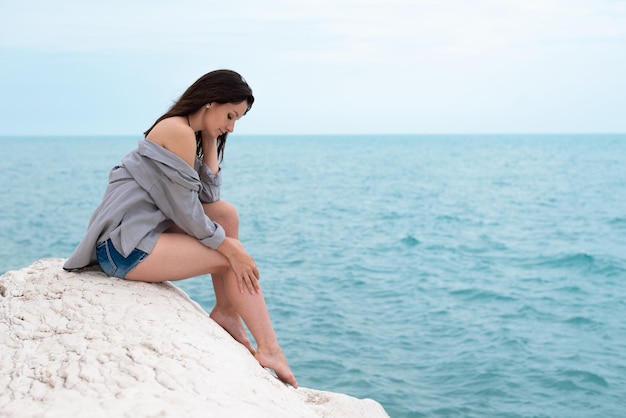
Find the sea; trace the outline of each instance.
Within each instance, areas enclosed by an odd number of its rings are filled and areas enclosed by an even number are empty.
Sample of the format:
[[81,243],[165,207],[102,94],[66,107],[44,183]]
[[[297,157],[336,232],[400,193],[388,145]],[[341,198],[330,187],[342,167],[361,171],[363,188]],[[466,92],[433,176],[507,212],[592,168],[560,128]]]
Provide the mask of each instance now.
[[[222,199],[235,203],[240,213],[240,239],[261,270],[261,281],[280,343],[301,386],[377,400],[392,418],[446,417],[626,417],[626,135],[535,135],[370,135],[276,136],[232,135],[227,142],[223,171]],[[83,235],[106,186],[108,171],[136,146],[140,136],[100,137],[38,137],[0,137],[2,180],[0,190],[0,273],[28,266],[38,258],[68,257]],[[210,278],[203,276],[175,283],[209,311],[215,303]]]

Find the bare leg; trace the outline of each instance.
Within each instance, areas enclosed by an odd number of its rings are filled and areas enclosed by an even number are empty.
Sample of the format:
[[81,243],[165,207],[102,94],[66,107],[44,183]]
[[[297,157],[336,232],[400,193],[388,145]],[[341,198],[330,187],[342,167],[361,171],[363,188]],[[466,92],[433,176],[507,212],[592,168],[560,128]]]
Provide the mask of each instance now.
[[[210,313],[210,317],[232,336],[236,340],[246,347],[254,356],[255,350],[242,324],[240,316],[228,298],[224,286],[224,272],[218,271],[211,274],[212,278],[214,292],[216,297],[216,304]],[[204,210],[208,217],[222,226],[229,237],[238,238],[238,228],[239,224],[238,215],[235,207],[230,203],[223,201],[219,201],[209,204],[203,204]],[[166,232],[184,234],[184,231],[177,226],[173,226]]]
[[[213,284],[216,297],[216,304],[209,316],[232,336],[236,340],[243,345],[254,355],[256,352],[242,324],[240,315],[225,295],[225,291],[223,284],[223,276],[216,278],[216,274],[213,274]],[[220,301],[226,299],[226,305]],[[219,294],[223,294],[225,296],[220,297],[216,296]]]
[[[217,272],[212,274],[213,287],[216,298],[216,304],[210,314],[211,318],[215,321],[223,328],[234,338],[243,345],[253,354],[255,354],[255,350],[249,339],[247,334],[241,322],[241,317],[230,301],[226,293],[224,285],[224,274]],[[209,204],[203,204],[205,212],[209,218],[221,225],[225,230],[227,237],[238,238],[239,221],[237,212],[234,206],[224,201],[219,201]]]
[[226,277],[224,282],[227,295],[245,322],[256,341],[258,346],[255,357],[263,367],[273,369],[276,373],[279,379],[297,388],[297,382],[278,343],[271,321],[262,291],[259,294],[253,295],[246,292],[240,293],[232,269],[227,273],[233,277]]
[[146,258],[127,274],[126,279],[151,282],[175,281],[205,274],[211,274],[217,272],[225,272],[230,269],[230,264],[227,258],[217,251],[204,246],[200,241],[186,234],[165,232],[160,235],[155,246],[152,251]]
[[240,293],[233,272],[227,259],[220,253],[205,246],[196,239],[185,234],[175,233],[162,233],[159,238],[152,252],[135,268],[126,277],[127,279],[151,282],[174,281],[204,274],[216,275],[221,278],[220,298],[243,319],[258,345],[255,357],[262,366],[273,369],[281,380],[297,388],[297,383],[281,350],[276,337],[262,293],[254,295],[247,293]]
[[[216,305],[210,316],[237,340],[249,349],[262,366],[274,369],[280,379],[298,387],[290,368],[285,366],[287,362],[278,344],[263,297],[261,301],[263,315],[259,318],[255,318],[256,312],[244,313],[257,320],[252,323],[261,325],[262,329],[271,329],[271,339],[262,342],[257,340],[259,347],[256,353],[241,323],[240,315],[245,315],[236,309],[231,302],[230,298],[240,299],[241,295],[237,289],[230,289],[231,294],[234,290],[235,294],[228,296],[226,282],[234,283],[233,278],[221,273],[213,273],[212,277],[216,299]],[[235,206],[223,201],[203,205],[207,216],[222,226],[229,237],[238,238],[239,219]],[[258,333],[250,328],[251,333],[257,338]],[[243,319],[250,326],[250,320]],[[249,303],[245,302],[244,307]],[[262,320],[263,324],[257,321]]]

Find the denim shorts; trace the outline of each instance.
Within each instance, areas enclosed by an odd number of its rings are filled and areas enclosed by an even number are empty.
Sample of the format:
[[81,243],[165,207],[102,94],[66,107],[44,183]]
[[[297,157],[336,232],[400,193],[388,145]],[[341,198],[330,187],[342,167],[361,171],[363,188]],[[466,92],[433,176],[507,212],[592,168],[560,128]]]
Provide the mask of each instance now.
[[105,242],[97,243],[96,250],[98,261],[101,267],[106,274],[123,279],[126,275],[149,255],[145,252],[136,248],[126,258],[116,250],[110,238]]

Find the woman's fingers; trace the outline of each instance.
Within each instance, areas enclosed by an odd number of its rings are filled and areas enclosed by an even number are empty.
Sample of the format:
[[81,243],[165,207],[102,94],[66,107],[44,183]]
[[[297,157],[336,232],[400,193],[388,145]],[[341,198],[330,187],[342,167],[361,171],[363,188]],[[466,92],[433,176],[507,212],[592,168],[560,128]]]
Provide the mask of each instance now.
[[249,274],[247,277],[246,283],[248,290],[252,295],[257,294],[260,288],[258,284],[258,280],[255,274]]
[[236,273],[236,277],[238,285],[239,291],[242,295],[244,292],[244,282],[243,278],[240,274]]
[[257,291],[254,285],[254,281],[257,281],[253,278],[248,277],[248,281],[246,282],[248,287],[248,291],[253,295],[257,293]]
[[240,242],[236,239],[227,237],[217,250],[226,256],[235,274],[239,291],[243,294],[246,288],[252,294],[256,294],[260,292],[259,280],[260,276],[258,268],[254,260],[244,249]]
[[252,294],[257,294],[260,290],[260,286],[258,282],[258,269],[257,271],[247,272],[239,272],[235,271],[237,279],[239,289],[240,293],[244,293],[245,288]]

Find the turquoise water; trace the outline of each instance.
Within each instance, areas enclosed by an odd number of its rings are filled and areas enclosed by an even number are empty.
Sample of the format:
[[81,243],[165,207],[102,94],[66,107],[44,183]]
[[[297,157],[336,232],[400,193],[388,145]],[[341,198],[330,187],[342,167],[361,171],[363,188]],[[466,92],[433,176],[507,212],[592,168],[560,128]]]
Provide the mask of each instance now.
[[[300,385],[377,399],[393,417],[619,417],[626,411],[626,135],[532,136],[360,136],[230,137],[224,166],[223,198],[236,204],[241,215],[241,240],[260,266],[263,284],[278,335]],[[25,266],[41,257],[67,257],[83,234],[87,222],[104,189],[108,170],[136,145],[137,138],[2,138],[2,179],[0,194],[0,272]],[[178,284],[209,310],[213,299],[210,281],[201,276]]]

